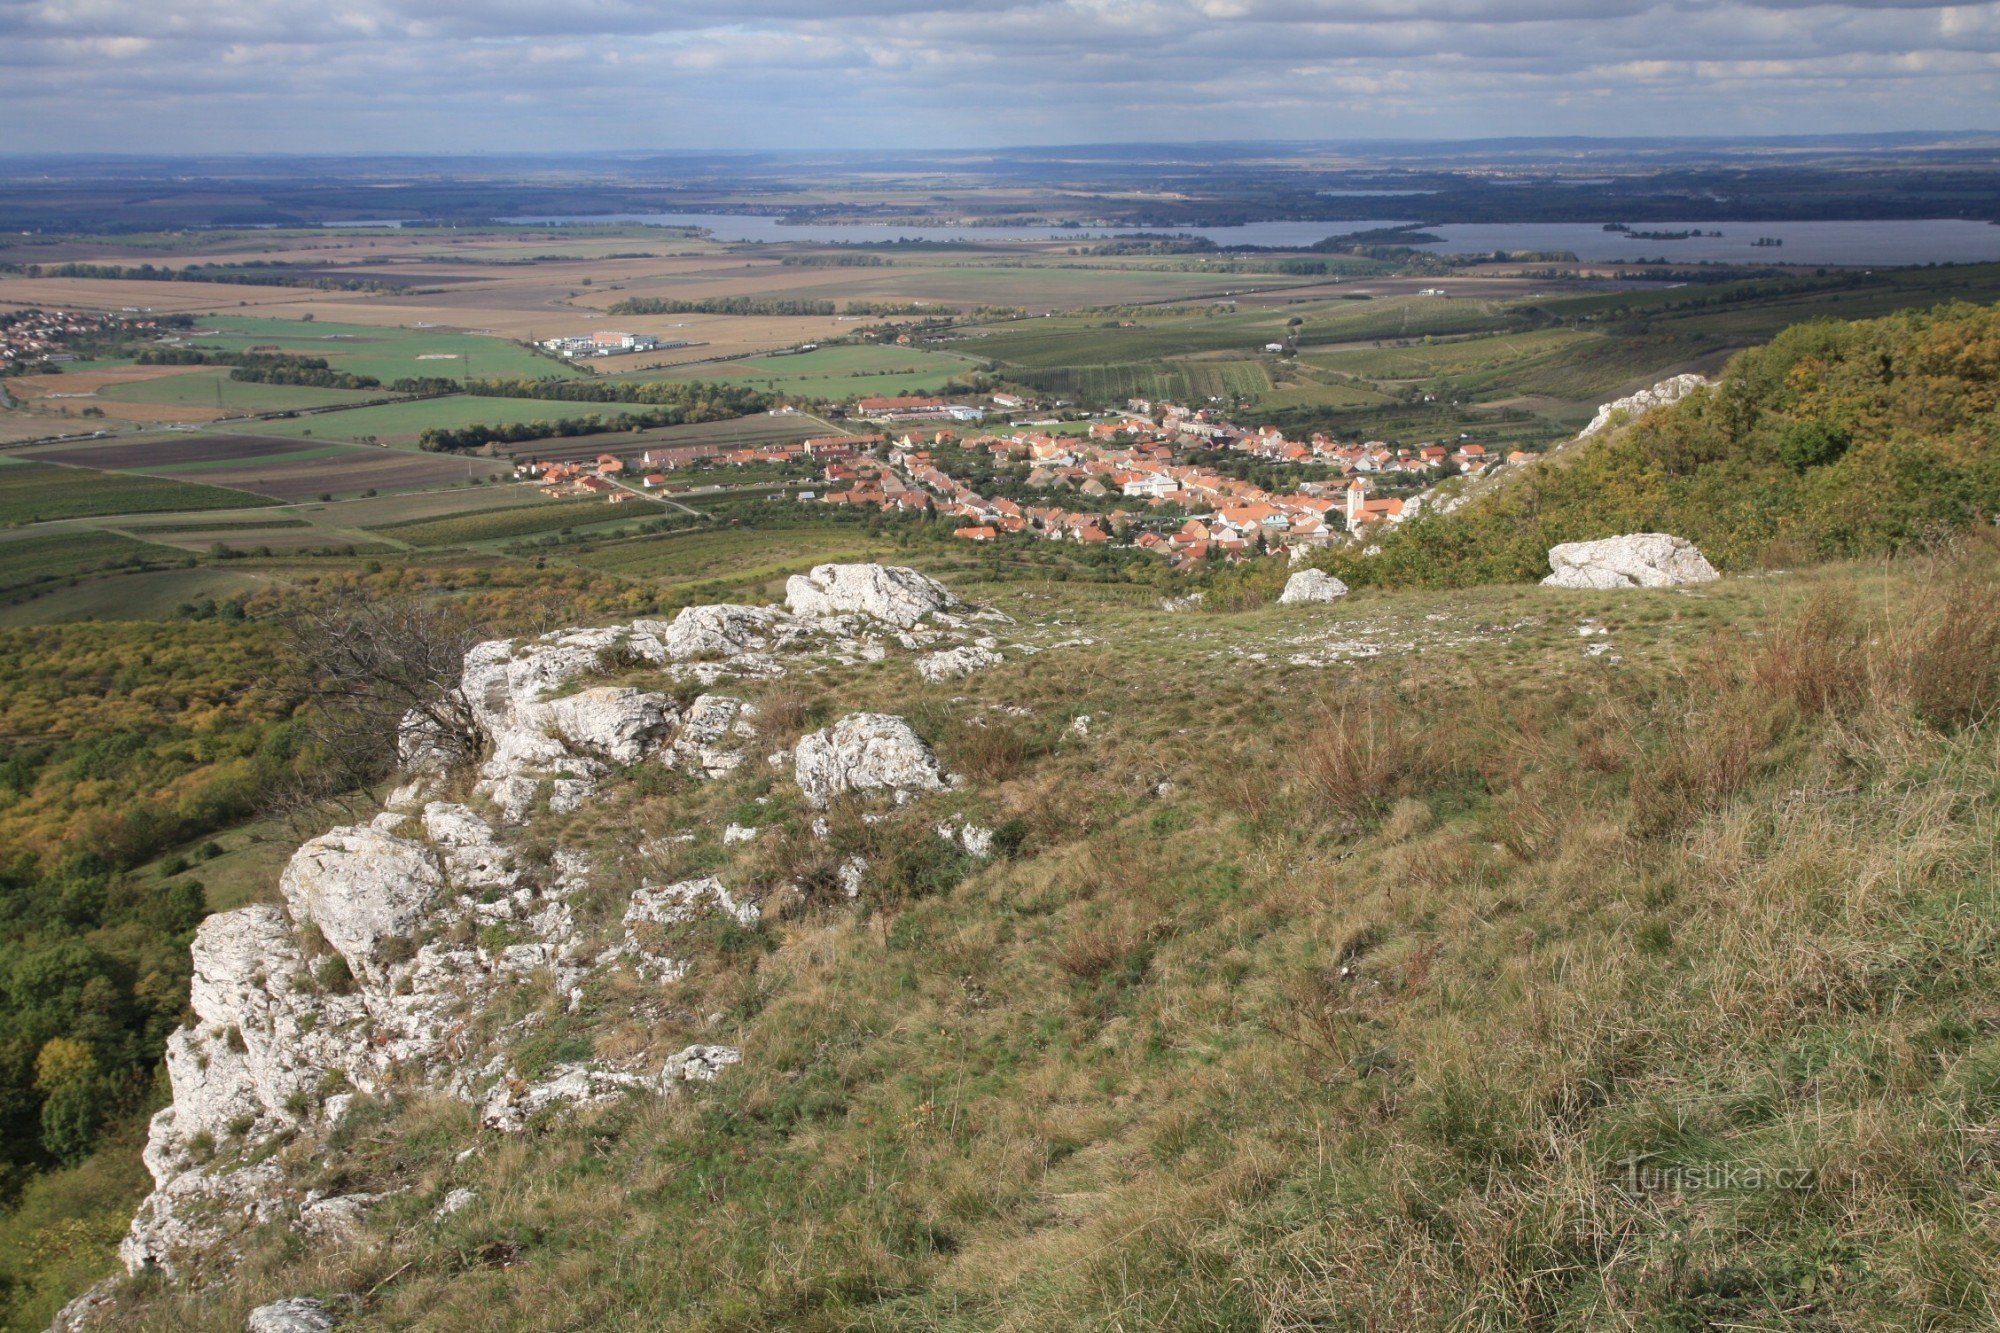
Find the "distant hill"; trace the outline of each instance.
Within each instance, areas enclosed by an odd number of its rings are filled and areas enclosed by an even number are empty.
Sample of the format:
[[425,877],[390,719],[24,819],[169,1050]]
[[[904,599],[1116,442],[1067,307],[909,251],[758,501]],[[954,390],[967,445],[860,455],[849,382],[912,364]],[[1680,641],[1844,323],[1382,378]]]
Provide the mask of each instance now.
[[1734,359],[1716,387],[1568,450],[1454,513],[1420,517],[1384,537],[1378,556],[1342,553],[1326,563],[1343,579],[1355,585],[1444,587],[1529,579],[1547,573],[1546,552],[1554,544],[1640,530],[1670,531],[1695,541],[1721,569],[1905,551],[2000,514],[2000,310],[1960,303],[1867,321],[1800,324]]

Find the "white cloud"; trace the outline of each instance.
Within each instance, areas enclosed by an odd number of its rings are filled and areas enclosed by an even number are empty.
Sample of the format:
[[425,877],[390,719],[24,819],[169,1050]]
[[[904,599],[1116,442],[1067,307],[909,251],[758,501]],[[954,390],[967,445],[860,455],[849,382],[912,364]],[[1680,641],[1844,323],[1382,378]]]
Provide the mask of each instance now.
[[1806,3],[1802,0],[671,0],[265,0],[0,0],[0,67],[24,147],[141,150],[565,150],[583,133],[595,147],[930,146],[1121,139],[1433,135],[1801,132],[1989,125],[2000,102],[2000,4]]

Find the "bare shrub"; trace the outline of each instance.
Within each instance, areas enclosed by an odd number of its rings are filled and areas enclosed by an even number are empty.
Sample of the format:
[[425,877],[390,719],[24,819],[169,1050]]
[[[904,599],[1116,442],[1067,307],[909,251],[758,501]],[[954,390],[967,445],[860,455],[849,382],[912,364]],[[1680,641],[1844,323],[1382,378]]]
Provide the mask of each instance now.
[[304,725],[315,763],[297,790],[277,793],[279,803],[293,808],[371,784],[393,771],[405,743],[428,749],[446,767],[474,759],[484,739],[471,705],[459,685],[465,653],[485,636],[485,629],[454,604],[438,599],[402,598],[378,601],[348,587],[295,609],[284,622],[307,692]]

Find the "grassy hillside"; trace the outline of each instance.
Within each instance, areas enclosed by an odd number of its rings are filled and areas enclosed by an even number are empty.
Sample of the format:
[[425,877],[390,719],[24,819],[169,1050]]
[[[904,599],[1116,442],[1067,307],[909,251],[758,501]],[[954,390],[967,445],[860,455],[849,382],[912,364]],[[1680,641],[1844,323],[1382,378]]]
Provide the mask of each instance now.
[[[471,1108],[416,1096],[355,1111],[330,1146],[284,1150],[302,1180],[333,1191],[392,1191],[353,1240],[311,1248],[279,1230],[253,1237],[240,1279],[194,1289],[144,1285],[125,1298],[121,1328],[236,1328],[251,1303],[306,1291],[340,1299],[358,1328],[1830,1328],[1991,1326],[1991,1123],[2000,1103],[2000,874],[2000,553],[1968,552],[1681,590],[1583,594],[1527,587],[1357,595],[1337,608],[1175,616],[1075,587],[962,586],[1006,608],[1046,651],[949,686],[918,686],[903,656],[756,686],[771,745],[856,707],[906,714],[969,783],[876,823],[839,809],[822,844],[792,788],[757,763],[714,785],[645,778],[535,833],[616,863],[638,841],[689,830],[648,876],[713,873],[766,906],[751,930],[695,921],[676,950],[695,966],[657,994],[596,996],[575,1012],[551,988],[520,1068],[695,1039],[740,1044],[746,1060],[711,1087],[546,1121],[516,1140],[479,1135]],[[929,832],[953,810],[1000,829],[1003,856],[975,863]],[[877,866],[859,904],[821,891],[836,859],[860,850]],[[462,1186],[478,1201],[440,1222],[439,1198]],[[730,819],[766,830],[748,845],[721,842]]]
[[2000,307],[1958,304],[1859,322],[1823,321],[1796,326],[1732,361],[1718,387],[1567,451],[1462,511],[1415,520],[1384,539],[1379,557],[1339,556],[1331,566],[1350,583],[1441,586],[1530,578],[1547,572],[1546,551],[1553,544],[1635,531],[1669,531],[1695,541],[1722,569],[1741,569],[1909,550],[2000,514]]

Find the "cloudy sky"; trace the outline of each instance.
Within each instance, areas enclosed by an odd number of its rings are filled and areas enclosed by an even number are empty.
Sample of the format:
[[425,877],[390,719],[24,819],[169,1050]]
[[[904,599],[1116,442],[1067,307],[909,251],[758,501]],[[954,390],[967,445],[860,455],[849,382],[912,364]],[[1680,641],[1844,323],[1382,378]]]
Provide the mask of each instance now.
[[1826,4],[1789,0],[553,0],[0,0],[0,151],[561,151],[585,148],[943,147],[1171,139],[1421,137],[1557,134],[1765,134],[2000,127],[2000,4],[1937,5],[1908,0]]

